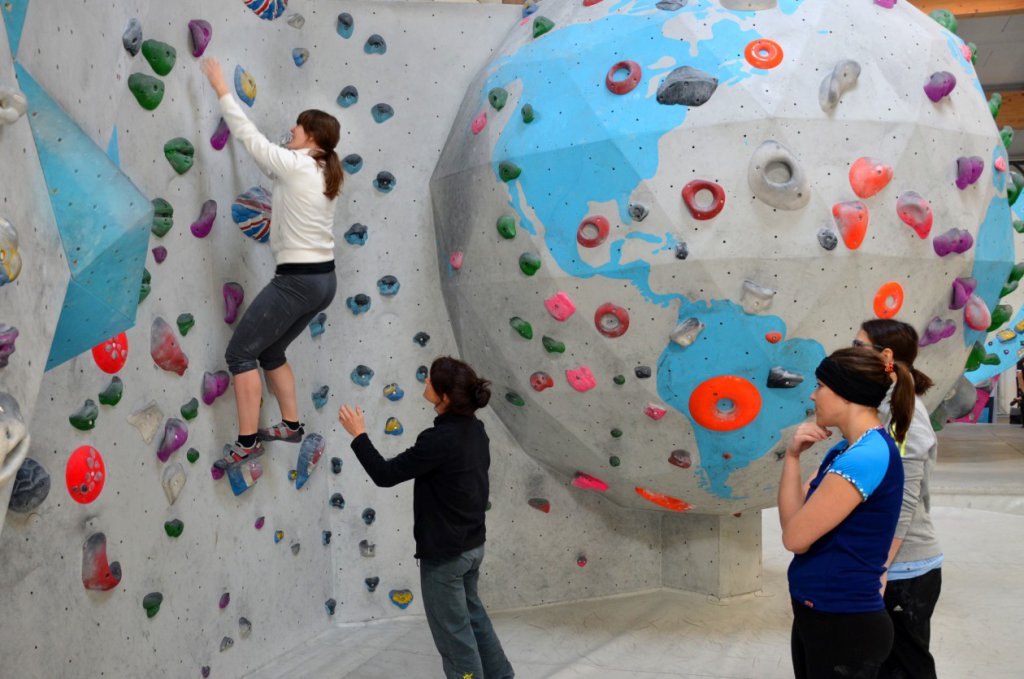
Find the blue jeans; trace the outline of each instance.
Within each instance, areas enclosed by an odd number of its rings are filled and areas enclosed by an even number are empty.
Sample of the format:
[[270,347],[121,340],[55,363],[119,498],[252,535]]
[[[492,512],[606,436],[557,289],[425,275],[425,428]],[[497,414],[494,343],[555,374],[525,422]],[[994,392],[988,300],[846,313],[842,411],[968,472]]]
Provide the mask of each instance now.
[[335,295],[337,283],[335,271],[327,273],[305,274],[277,274],[249,305],[235,329],[226,351],[225,358],[230,372],[235,375],[261,367],[266,371],[277,369],[286,363],[285,350],[306,328],[316,315],[330,304]]
[[477,591],[479,568],[484,556],[484,546],[480,545],[450,560],[443,561],[420,559],[421,588],[426,616],[436,647],[441,655],[445,679],[512,679],[515,673],[503,650]]

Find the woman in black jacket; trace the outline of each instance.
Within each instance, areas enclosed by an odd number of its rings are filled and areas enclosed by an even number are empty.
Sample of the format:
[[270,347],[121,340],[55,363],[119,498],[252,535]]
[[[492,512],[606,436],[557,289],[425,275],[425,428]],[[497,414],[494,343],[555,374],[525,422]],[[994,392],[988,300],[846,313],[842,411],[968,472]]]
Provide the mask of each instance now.
[[425,612],[447,679],[511,679],[515,675],[477,592],[480,565],[484,554],[486,505],[489,492],[489,440],[482,424],[473,413],[488,404],[490,396],[489,382],[478,377],[469,365],[448,356],[433,361],[423,394],[438,414],[432,427],[420,433],[413,447],[386,461],[375,448],[366,433],[363,412],[344,404],[339,411],[339,421],[353,438],[351,447],[371,479],[380,487],[390,487],[414,478],[414,533]]

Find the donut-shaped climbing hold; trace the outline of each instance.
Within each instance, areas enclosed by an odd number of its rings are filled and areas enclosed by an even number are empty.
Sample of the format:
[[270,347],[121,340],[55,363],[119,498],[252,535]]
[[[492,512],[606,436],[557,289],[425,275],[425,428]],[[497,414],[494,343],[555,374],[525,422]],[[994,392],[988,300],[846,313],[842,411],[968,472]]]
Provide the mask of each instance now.
[[608,338],[616,338],[622,336],[628,330],[630,320],[627,310],[611,303],[605,303],[600,306],[595,313],[594,322],[599,333]]
[[641,487],[635,487],[635,492],[643,498],[666,509],[673,511],[680,512],[686,511],[692,508],[691,504],[677,498],[664,494],[651,491]]
[[742,377],[731,375],[723,375],[708,379],[696,387],[691,395],[689,402],[690,415],[700,426],[713,431],[731,431],[744,427],[753,421],[759,413],[762,403],[761,396],[755,385]]
[[748,183],[755,196],[760,200],[777,209],[790,210],[797,210],[806,206],[810,199],[810,191],[807,177],[796,157],[788,148],[774,140],[766,140],[753,152],[748,168]]
[[[609,91],[617,95],[623,95],[632,91],[640,82],[642,75],[642,70],[640,65],[634,61],[624,60],[613,65],[609,70],[606,76],[606,85]],[[628,72],[625,78],[620,80],[615,79],[619,72],[624,70]]]
[[589,216],[580,223],[577,232],[577,241],[579,245],[589,248],[593,248],[602,244],[607,238],[609,234],[610,226],[608,219],[602,216]]
[[758,39],[750,42],[746,47],[744,54],[748,63],[756,68],[765,69],[770,69],[779,65],[783,58],[783,51],[780,45],[772,40],[764,39]]
[[[706,180],[694,180],[685,185],[682,191],[682,197],[693,218],[700,220],[708,220],[718,215],[724,207],[725,201],[725,191],[719,184]],[[699,205],[696,198],[697,193],[706,190],[712,194],[711,204]]]
[[875,314],[881,319],[890,319],[896,316],[900,310],[904,301],[904,291],[901,285],[894,281],[890,281],[883,284],[879,289],[875,296],[873,305]]

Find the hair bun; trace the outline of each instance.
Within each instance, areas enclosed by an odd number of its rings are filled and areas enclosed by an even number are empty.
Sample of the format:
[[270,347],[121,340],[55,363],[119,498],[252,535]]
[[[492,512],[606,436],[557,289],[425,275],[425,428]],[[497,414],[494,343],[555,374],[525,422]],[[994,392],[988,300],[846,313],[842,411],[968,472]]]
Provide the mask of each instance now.
[[491,396],[490,385],[489,381],[480,378],[477,382],[474,392],[474,398],[477,408],[485,407],[489,402]]

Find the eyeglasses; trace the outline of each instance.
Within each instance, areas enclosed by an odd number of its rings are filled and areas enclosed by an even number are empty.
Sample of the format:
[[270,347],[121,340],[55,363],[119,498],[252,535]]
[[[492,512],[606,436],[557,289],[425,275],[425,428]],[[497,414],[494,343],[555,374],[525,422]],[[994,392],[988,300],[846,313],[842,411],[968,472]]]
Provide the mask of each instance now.
[[863,348],[868,347],[872,348],[880,352],[884,350],[885,347],[875,344],[869,342],[865,342],[858,339],[854,339],[851,344],[851,346],[859,348]]

